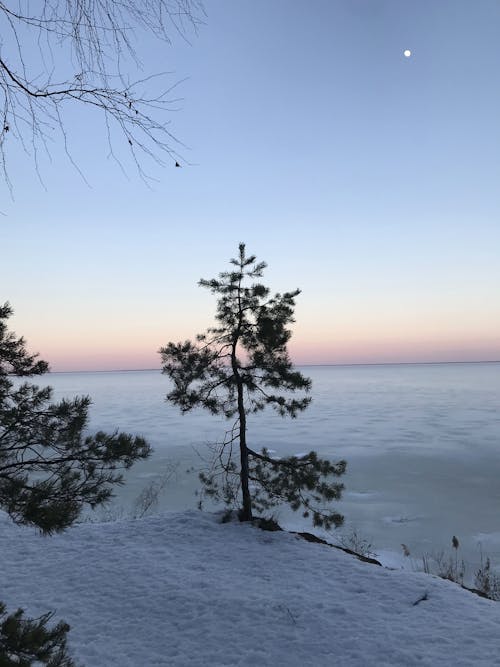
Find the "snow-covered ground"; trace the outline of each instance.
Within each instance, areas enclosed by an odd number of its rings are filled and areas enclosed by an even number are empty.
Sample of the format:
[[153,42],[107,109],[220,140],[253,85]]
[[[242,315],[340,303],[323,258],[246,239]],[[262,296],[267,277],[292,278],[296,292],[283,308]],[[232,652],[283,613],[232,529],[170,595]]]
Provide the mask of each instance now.
[[87,667],[215,667],[227,665],[288,667],[355,666],[500,666],[500,603],[482,599],[451,583],[428,575],[384,568],[369,564],[325,545],[309,543],[290,533],[268,532],[240,523],[220,524],[218,515],[189,511],[136,520],[125,520],[114,523],[77,525],[61,535],[42,537],[32,529],[14,526],[3,513],[0,517],[0,597],[11,611],[21,605],[31,617],[52,609],[72,626],[68,641],[75,658]]

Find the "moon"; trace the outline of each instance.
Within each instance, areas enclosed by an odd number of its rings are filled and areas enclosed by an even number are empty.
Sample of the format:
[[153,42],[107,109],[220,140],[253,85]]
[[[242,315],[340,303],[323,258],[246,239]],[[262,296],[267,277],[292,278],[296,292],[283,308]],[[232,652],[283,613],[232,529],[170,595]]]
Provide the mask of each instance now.
[[405,51],[404,49],[403,55],[407,58],[409,58],[410,57],[412,52],[410,51],[412,50],[407,49]]

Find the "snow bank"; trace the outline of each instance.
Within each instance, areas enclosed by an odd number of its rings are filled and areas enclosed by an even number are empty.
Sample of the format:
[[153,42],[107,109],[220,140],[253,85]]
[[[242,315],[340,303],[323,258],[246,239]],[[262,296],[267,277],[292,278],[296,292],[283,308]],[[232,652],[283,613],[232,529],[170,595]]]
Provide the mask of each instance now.
[[52,609],[72,626],[68,641],[75,657],[87,667],[221,667],[225,665],[289,667],[356,666],[500,666],[500,604],[481,599],[451,583],[424,574],[394,571],[367,564],[328,546],[312,544],[285,532],[266,532],[240,523],[218,524],[218,516],[193,511],[105,524],[81,524],[63,534],[45,538],[32,530],[12,525],[3,514],[0,518],[0,597],[10,609],[22,605],[31,617]]

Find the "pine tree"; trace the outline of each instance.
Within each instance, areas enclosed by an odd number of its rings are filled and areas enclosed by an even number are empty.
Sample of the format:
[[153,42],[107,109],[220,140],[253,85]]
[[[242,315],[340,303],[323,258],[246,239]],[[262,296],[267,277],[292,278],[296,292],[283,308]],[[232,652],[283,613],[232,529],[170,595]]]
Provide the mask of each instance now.
[[51,403],[52,389],[48,387],[41,388],[28,382],[19,383],[13,376],[28,377],[41,375],[48,370],[48,364],[27,353],[25,340],[8,331],[6,321],[12,313],[9,303],[0,306],[0,506],[17,523],[37,526],[44,534],[63,530],[76,521],[85,503],[95,508],[112,497],[112,486],[123,482],[121,470],[129,468],[136,460],[148,458],[151,448],[143,438],[116,432],[109,434],[100,431],[92,435],[83,435],[88,422],[88,410],[92,400],[87,396]]
[[[239,247],[239,257],[231,260],[232,270],[220,273],[218,279],[200,280],[199,284],[218,296],[216,316],[217,325],[196,337],[196,342],[171,343],[160,349],[163,372],[173,380],[173,389],[166,397],[184,413],[201,406],[213,414],[222,414],[228,419],[236,419],[221,443],[217,445],[213,464],[210,470],[200,475],[207,494],[216,500],[223,500],[228,506],[241,504],[239,515],[242,521],[253,520],[253,509],[264,511],[286,502],[295,512],[301,508],[305,517],[312,515],[314,525],[328,528],[341,525],[344,518],[327,504],[341,497],[343,485],[331,480],[345,473],[346,461],[334,463],[319,458],[314,451],[302,456],[275,458],[265,449],[258,451],[247,444],[247,416],[271,405],[280,415],[294,418],[309,405],[311,381],[293,368],[286,348],[292,332],[287,328],[293,321],[295,299],[300,290],[270,296],[270,289],[255,280],[262,277],[266,264],[257,261],[255,256],[247,256],[243,242]],[[305,392],[299,399],[290,395],[297,391]],[[239,458],[232,448],[236,442],[239,446]]]
[[61,621],[51,628],[47,628],[47,623],[53,619],[53,613],[47,613],[35,619],[24,618],[24,610],[19,609],[15,612],[7,615],[4,604],[0,603],[0,667],[29,667],[42,664],[51,667],[76,667],[74,662],[68,655],[66,643],[69,625]]

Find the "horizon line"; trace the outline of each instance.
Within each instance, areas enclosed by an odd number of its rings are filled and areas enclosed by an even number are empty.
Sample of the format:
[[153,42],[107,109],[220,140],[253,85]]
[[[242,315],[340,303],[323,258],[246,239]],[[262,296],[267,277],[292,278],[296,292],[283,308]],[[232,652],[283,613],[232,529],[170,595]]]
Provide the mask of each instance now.
[[[292,364],[297,367],[342,367],[365,366],[388,366],[417,365],[441,365],[464,364],[475,364],[500,363],[500,359],[494,360],[474,360],[430,361],[408,362],[366,362],[338,363],[320,363]],[[53,371],[49,369],[48,374],[54,374],[87,373],[121,373],[140,372],[161,371],[161,368],[149,368],[127,369],[104,369],[84,370],[86,369],[75,370]]]

